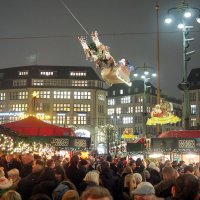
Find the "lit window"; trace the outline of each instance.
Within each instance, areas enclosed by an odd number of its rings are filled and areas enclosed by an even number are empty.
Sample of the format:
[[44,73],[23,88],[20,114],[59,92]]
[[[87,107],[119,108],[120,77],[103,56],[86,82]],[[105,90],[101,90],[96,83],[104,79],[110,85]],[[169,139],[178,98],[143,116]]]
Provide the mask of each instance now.
[[105,101],[106,98],[104,94],[98,94],[98,100],[103,101]]
[[54,91],[53,94],[54,99],[70,99],[71,92],[69,91]]
[[113,95],[115,95],[115,90],[113,90]]
[[135,96],[135,103],[139,103],[143,102],[143,96]]
[[19,100],[28,99],[28,92],[26,91],[18,91],[16,92],[10,92],[10,100]]
[[82,114],[83,115],[75,116],[74,117],[74,122],[73,123],[74,125],[79,124],[79,125],[82,124],[87,124],[86,115]]
[[191,105],[191,114],[196,114],[196,105]]
[[120,89],[120,94],[123,94],[123,89]]
[[143,112],[143,106],[135,106],[135,113],[138,113]]
[[196,118],[191,118],[191,125],[192,127],[196,126]]
[[108,99],[108,105],[115,105],[115,99]]
[[127,113],[133,113],[133,107],[128,107],[128,109]]
[[75,91],[74,94],[74,99],[91,99],[91,92],[81,92]]
[[60,115],[59,113],[55,116],[53,116],[53,124],[65,125],[66,123],[66,125],[70,124],[70,117],[65,115],[66,114],[61,113]]
[[4,104],[0,104],[0,112],[3,112],[5,108],[5,105]]
[[40,75],[45,76],[53,76],[54,74],[54,72],[52,71],[40,71]]
[[133,117],[123,117],[123,124],[128,124],[133,123]]
[[80,72],[82,71],[71,71],[70,74],[70,76],[74,76],[78,77],[85,76],[88,74],[84,71]]
[[50,91],[33,91],[33,93],[35,93],[37,97],[38,98],[45,99],[49,99],[50,97]]
[[0,100],[5,100],[6,95],[7,94],[3,92],[1,93],[0,94]]
[[10,107],[9,111],[19,112],[26,111],[27,111],[27,104],[11,104]]
[[48,103],[36,102],[36,111],[39,112],[48,112],[50,109],[50,104]]
[[107,111],[108,115],[113,115],[114,113],[114,108],[109,108]]
[[44,81],[46,80],[40,79],[32,79],[32,85],[35,86],[43,86],[44,85]]
[[27,80],[25,79],[20,79],[16,80],[13,80],[13,85],[14,87],[25,86],[27,85]]
[[131,103],[131,97],[129,96],[125,96],[127,97],[123,97],[122,96],[121,101],[122,104]]
[[59,112],[59,111],[63,112],[68,111],[70,111],[70,104],[65,104],[59,103],[61,104],[53,104],[53,111]]
[[72,86],[76,86],[83,87],[88,86],[88,81],[86,80],[72,80]]
[[18,74],[20,76],[27,76],[28,75],[28,71],[19,71]]
[[90,104],[74,104],[74,111],[77,112],[82,112],[80,111],[85,112],[90,112],[91,111],[91,107]]
[[121,108],[119,107],[120,108],[116,108],[116,114],[121,114]]

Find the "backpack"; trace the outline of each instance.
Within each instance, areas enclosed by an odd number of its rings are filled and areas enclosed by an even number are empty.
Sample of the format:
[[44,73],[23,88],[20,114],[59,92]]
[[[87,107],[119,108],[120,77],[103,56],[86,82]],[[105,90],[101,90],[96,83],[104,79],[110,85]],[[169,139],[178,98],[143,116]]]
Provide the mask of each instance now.
[[64,193],[69,190],[76,190],[76,188],[73,183],[72,183],[69,181],[62,181],[54,190],[52,194],[52,196],[53,200],[61,200]]

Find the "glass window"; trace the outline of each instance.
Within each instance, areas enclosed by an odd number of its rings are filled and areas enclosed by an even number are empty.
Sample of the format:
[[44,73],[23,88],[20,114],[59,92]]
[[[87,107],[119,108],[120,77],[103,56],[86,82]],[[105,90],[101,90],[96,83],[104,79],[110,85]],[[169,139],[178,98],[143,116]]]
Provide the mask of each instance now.
[[56,103],[58,104],[53,104],[53,111],[57,112],[62,111],[62,112],[69,111],[70,111],[70,104],[67,104],[63,103],[65,104],[61,103]]
[[122,104],[131,103],[131,97],[129,96],[125,96],[127,97],[123,97],[122,96],[121,101]]
[[120,89],[120,94],[123,94],[123,89]]
[[32,79],[32,85],[35,86],[43,86],[44,84],[44,80],[42,79]]
[[114,113],[114,108],[110,108],[107,110],[108,114],[109,115],[113,115]]
[[69,91],[54,91],[53,94],[54,99],[70,99],[71,92]]
[[84,87],[88,86],[88,81],[86,80],[72,80],[72,86],[75,86]]
[[192,127],[196,126],[197,122],[196,123],[196,118],[191,118],[191,125]]
[[27,80],[25,79],[20,79],[16,80],[13,80],[13,85],[14,87],[25,86],[27,85]]
[[65,115],[66,114],[61,113],[63,114],[58,114],[54,116],[53,117],[53,124],[58,124],[63,125],[67,124],[66,125],[70,124],[70,117]]
[[133,123],[133,117],[123,117],[123,124],[128,124]]
[[6,93],[5,92],[1,92],[0,95],[0,100],[5,100],[6,99],[5,96],[6,98]]
[[37,97],[38,98],[45,99],[49,99],[50,97],[50,91],[33,91],[33,93],[35,93]]
[[143,112],[143,106],[135,106],[135,113],[138,113]]
[[54,74],[54,72],[52,71],[40,71],[40,75],[45,76],[53,76]]
[[5,108],[5,105],[4,104],[0,104],[0,112],[3,112]]
[[108,99],[108,105],[115,105],[115,99]]
[[105,101],[106,98],[104,94],[98,94],[98,100],[103,101]]
[[27,111],[27,104],[11,104],[9,107],[9,111],[18,112]]
[[28,91],[18,91],[14,92],[10,92],[10,100],[19,100],[28,99]]
[[19,71],[18,74],[20,76],[27,76],[28,75],[28,71],[26,70],[22,71]]
[[85,115],[81,115],[77,116],[74,116],[74,120],[73,123],[74,125],[79,124],[79,125],[82,124],[87,124],[86,115],[84,116]]
[[196,106],[197,105],[191,105],[191,114],[196,114],[197,109]]
[[119,108],[116,108],[116,114],[121,114],[121,107],[117,107]]
[[91,92],[81,92],[75,91],[74,94],[74,99],[91,99]]
[[74,111],[77,112],[90,112],[91,111],[91,107],[90,104],[74,104]]
[[79,77],[88,75],[87,74],[87,72],[85,71],[71,71],[70,74],[70,76],[74,76]]

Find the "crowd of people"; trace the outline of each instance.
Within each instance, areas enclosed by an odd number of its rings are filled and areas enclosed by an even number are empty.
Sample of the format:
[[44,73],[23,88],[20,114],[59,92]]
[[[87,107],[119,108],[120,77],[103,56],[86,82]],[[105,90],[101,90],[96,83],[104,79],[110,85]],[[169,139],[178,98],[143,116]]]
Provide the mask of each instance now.
[[44,159],[38,155],[34,155],[31,153],[26,153],[22,155],[14,154],[1,155],[0,160],[0,199],[5,200],[91,200],[157,200],[161,199],[166,200],[199,200],[200,185],[199,182],[200,175],[198,163],[186,165],[184,161],[177,162],[177,161],[154,162],[147,159],[143,160],[139,158],[135,160],[128,158],[113,157],[109,155],[104,157],[87,158],[83,159],[78,155],[74,155],[70,158],[63,158],[60,156],[54,156],[50,159]]

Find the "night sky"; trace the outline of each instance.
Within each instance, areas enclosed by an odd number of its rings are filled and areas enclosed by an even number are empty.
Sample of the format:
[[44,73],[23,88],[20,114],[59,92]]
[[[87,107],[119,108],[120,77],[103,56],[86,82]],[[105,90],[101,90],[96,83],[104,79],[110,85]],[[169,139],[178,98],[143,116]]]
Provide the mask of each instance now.
[[[87,36],[86,32],[90,33],[95,30],[98,30],[100,41],[110,47],[110,52],[116,61],[125,58],[136,67],[143,66],[145,62],[148,66],[157,67],[157,47],[156,30],[156,12],[155,7],[156,1],[152,0],[68,0],[64,1],[79,22],[75,20],[62,4],[60,0],[0,0],[0,68],[4,68],[20,66],[35,65],[83,66],[95,66],[86,60],[81,46],[77,37],[82,35]],[[181,93],[177,88],[177,84],[181,82],[183,75],[183,63],[182,32],[178,30],[175,24],[167,25],[163,22],[169,8],[175,7],[181,2],[178,0],[158,0],[160,7],[159,15],[160,37],[160,76],[162,93],[172,97],[180,97]],[[194,26],[189,36],[196,38],[190,45],[190,50],[194,50],[197,52],[191,56],[192,60],[188,62],[188,73],[193,68],[200,68],[200,24],[196,23],[195,18],[187,23]],[[196,7],[200,8],[200,0],[191,0],[188,4],[192,7]],[[156,86],[156,79],[152,83]],[[88,35],[88,41],[92,40]],[[80,26],[82,25],[86,31]]]

